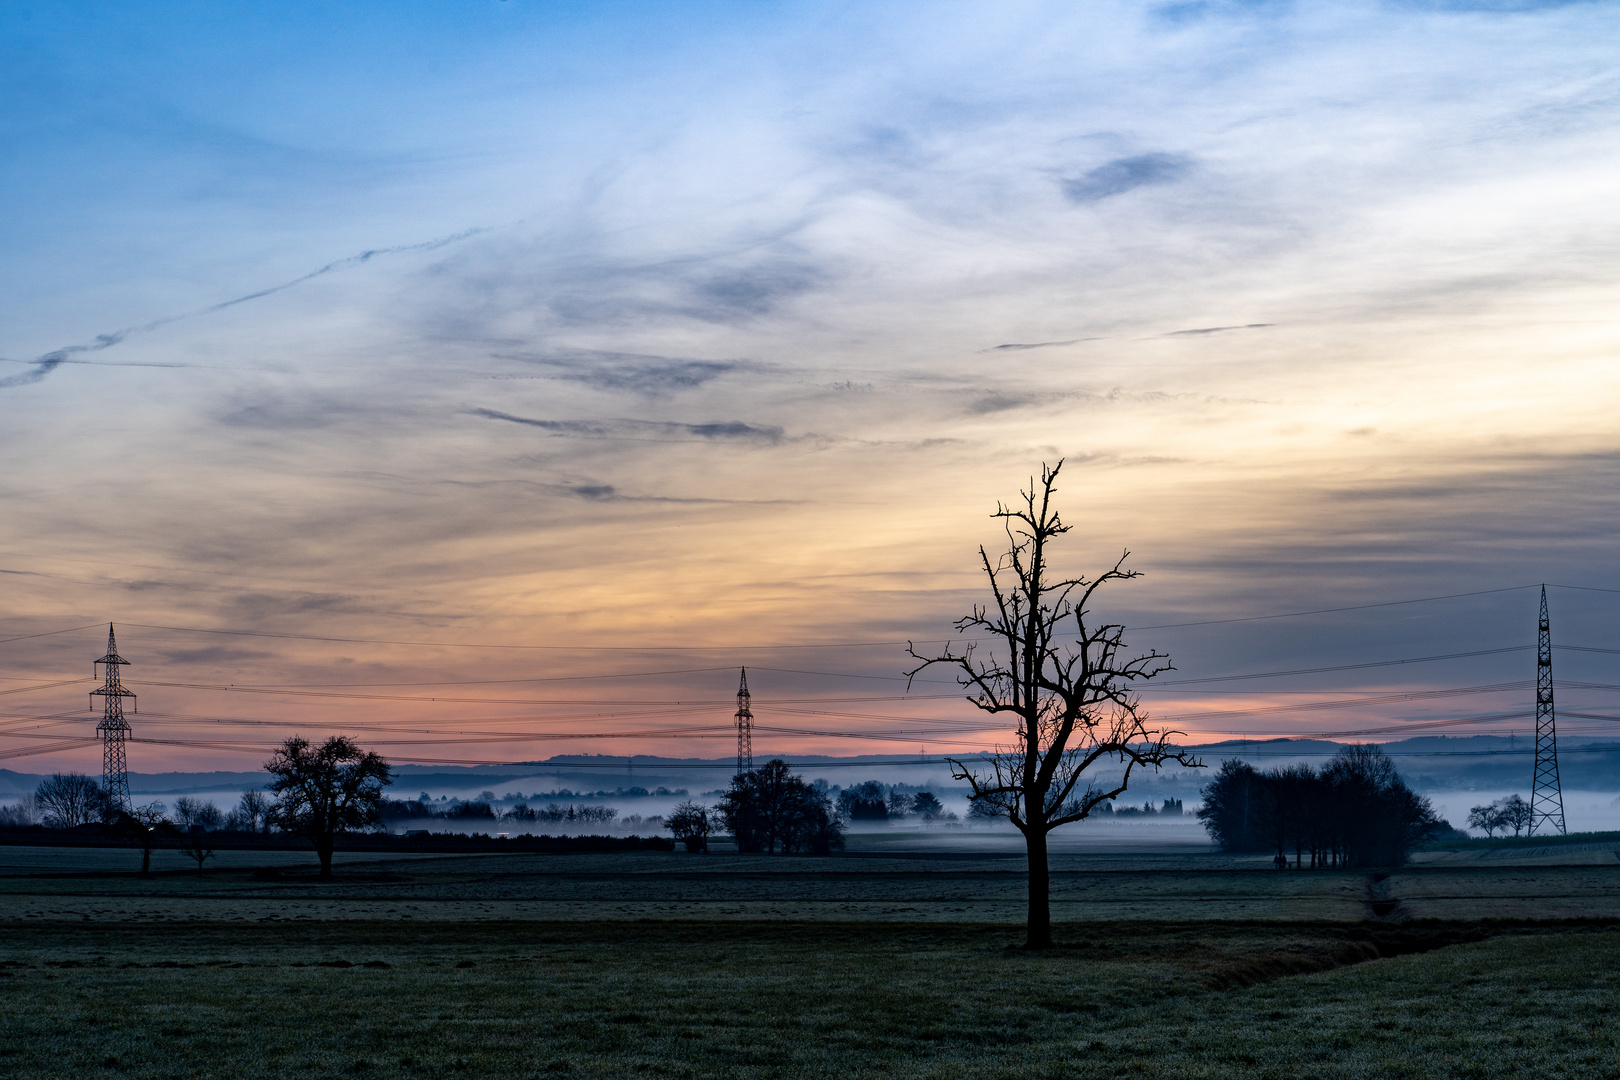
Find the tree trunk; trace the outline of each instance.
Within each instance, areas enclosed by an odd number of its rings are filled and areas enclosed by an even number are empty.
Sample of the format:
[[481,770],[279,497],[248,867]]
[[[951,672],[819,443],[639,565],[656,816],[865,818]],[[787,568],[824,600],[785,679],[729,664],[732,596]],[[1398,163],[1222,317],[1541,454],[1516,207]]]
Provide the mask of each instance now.
[[151,844],[149,840],[143,847],[143,860],[140,873],[146,876],[149,872],[151,849]]
[[1049,870],[1047,854],[1047,833],[1033,825],[1025,834],[1028,854],[1028,905],[1026,949],[1044,949],[1052,946],[1049,895]]
[[332,864],[334,841],[332,836],[326,835],[316,839],[316,846],[321,866],[319,877],[323,879],[328,879],[332,877]]

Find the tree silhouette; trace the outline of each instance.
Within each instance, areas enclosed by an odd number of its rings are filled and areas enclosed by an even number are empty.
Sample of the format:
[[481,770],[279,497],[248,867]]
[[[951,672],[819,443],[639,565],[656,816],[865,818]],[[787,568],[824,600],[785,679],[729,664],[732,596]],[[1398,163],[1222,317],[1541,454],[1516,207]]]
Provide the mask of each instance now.
[[47,826],[58,828],[70,828],[111,819],[117,809],[103,787],[93,778],[75,772],[54,774],[41,782],[34,796],[35,808]]
[[264,767],[274,778],[269,787],[279,796],[268,820],[286,831],[311,839],[321,862],[320,877],[330,879],[335,833],[374,825],[380,818],[384,787],[392,782],[392,768],[376,753],[363,751],[349,738],[335,735],[316,749],[304,738],[296,736],[288,738]]
[[1304,866],[1304,854],[1309,853],[1311,868],[1402,865],[1414,846],[1446,826],[1435,817],[1429,801],[1409,789],[1379,746],[1343,746],[1319,773],[1303,763],[1259,773],[1238,759],[1227,760],[1203,792],[1204,807],[1197,813],[1212,839],[1228,852],[1271,850],[1282,867],[1288,850],[1293,850],[1296,868]]
[[665,826],[673,835],[675,839],[683,843],[688,852],[707,852],[707,841],[713,825],[709,808],[688,800],[675,807],[665,818]]
[[[975,804],[996,807],[1025,835],[1029,865],[1027,948],[1051,946],[1047,835],[1058,826],[1088,817],[1093,809],[1125,792],[1133,769],[1174,761],[1198,768],[1199,761],[1168,743],[1174,731],[1149,729],[1133,691],[1134,684],[1171,669],[1167,656],[1154,651],[1132,657],[1126,654],[1123,625],[1092,622],[1088,605],[1100,586],[1140,575],[1123,567],[1128,554],[1095,578],[1054,578],[1049,565],[1051,544],[1069,531],[1052,503],[1062,463],[1043,468],[1039,485],[1032,480],[1017,506],[998,505],[994,517],[1003,523],[1008,548],[994,563],[982,545],[979,551],[993,601],[955,622],[958,633],[978,632],[992,639],[985,657],[972,642],[959,654],[948,647],[940,656],[923,656],[908,645],[909,654],[923,662],[907,673],[911,678],[932,665],[952,666],[974,705],[992,716],[1009,716],[1016,722],[1015,743],[968,764],[950,758],[954,778],[968,781]],[[1086,777],[1087,769],[1117,763],[1119,769],[1101,786]]]
[[114,826],[117,831],[132,838],[141,845],[143,852],[141,875],[149,874],[151,852],[156,835],[160,832],[175,833],[174,827],[165,814],[165,805],[160,802],[154,802],[127,812],[119,811]]
[[735,836],[739,853],[776,852],[787,854],[802,850],[812,854],[825,854],[844,845],[843,833],[828,796],[790,772],[789,766],[781,759],[774,759],[757,769],[734,776],[731,786],[715,809],[718,817]]

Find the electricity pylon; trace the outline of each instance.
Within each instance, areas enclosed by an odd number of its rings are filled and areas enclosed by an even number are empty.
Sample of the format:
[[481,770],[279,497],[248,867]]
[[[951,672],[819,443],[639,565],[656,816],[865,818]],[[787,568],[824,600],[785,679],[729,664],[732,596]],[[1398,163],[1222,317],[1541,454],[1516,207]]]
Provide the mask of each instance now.
[[1551,658],[1550,627],[1546,591],[1543,585],[1539,616],[1536,703],[1536,752],[1531,804],[1531,820],[1528,832],[1533,836],[1542,825],[1556,829],[1561,836],[1566,832],[1557,757]]
[[753,718],[750,707],[751,696],[746,683],[746,669],[742,668],[740,686],[737,696],[738,706],[735,716],[737,727],[737,774],[753,771],[751,741]]
[[122,686],[119,668],[129,663],[117,654],[113,627],[110,622],[107,655],[93,662],[93,674],[97,665],[105,665],[105,682],[103,687],[90,692],[91,696],[102,696],[104,700],[104,716],[96,730],[103,740],[104,748],[103,783],[107,794],[115,807],[130,813],[131,803],[126,761],[125,741],[131,729],[123,714],[122,699],[135,699],[136,695]]

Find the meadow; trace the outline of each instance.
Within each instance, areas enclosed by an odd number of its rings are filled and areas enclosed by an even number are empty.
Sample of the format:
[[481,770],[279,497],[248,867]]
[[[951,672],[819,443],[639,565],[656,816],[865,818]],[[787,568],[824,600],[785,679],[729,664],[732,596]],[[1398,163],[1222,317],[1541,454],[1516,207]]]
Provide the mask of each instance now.
[[1610,841],[1556,863],[1516,863],[1512,845],[1433,852],[1395,874],[1284,872],[1196,849],[1055,857],[1059,949],[1035,956],[1016,948],[1023,893],[1019,860],[1003,852],[857,852],[831,859],[665,854],[412,857],[341,862],[335,882],[317,882],[307,861],[128,874],[128,851],[35,851],[28,866],[0,855],[0,1076],[343,1076],[1012,1077],[1125,1076],[1452,1077],[1620,1075],[1613,1014],[1620,1001],[1620,862]]

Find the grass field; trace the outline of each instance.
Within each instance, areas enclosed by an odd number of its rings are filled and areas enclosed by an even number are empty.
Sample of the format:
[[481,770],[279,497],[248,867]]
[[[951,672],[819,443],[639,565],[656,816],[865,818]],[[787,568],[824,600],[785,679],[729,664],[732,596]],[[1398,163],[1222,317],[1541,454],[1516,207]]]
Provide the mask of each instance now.
[[1016,949],[1023,880],[1003,854],[879,855],[822,860],[680,855],[468,857],[352,862],[328,885],[307,876],[256,877],[245,867],[137,878],[62,856],[0,877],[0,1077],[502,1076],[1329,1077],[1620,1077],[1620,861],[1562,866],[1418,866],[1393,875],[1277,873],[1218,858],[1060,858],[1059,950],[1034,956]]

